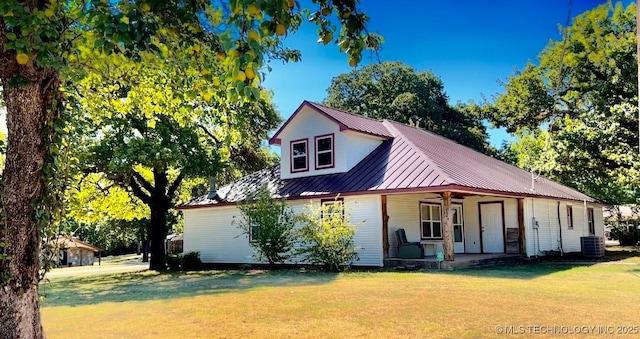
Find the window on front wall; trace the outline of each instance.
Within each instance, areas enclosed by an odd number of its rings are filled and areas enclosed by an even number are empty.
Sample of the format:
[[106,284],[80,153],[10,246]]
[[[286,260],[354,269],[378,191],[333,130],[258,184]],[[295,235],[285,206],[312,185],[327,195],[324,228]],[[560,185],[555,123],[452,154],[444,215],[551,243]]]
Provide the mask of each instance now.
[[454,210],[452,224],[453,222],[454,242],[463,242],[463,224],[462,209],[462,205],[454,205],[453,208]]
[[300,172],[308,170],[308,162],[307,153],[308,145],[307,138],[303,140],[293,141],[291,143],[291,172]]
[[334,135],[327,135],[325,136],[320,136],[315,138],[315,163],[316,169],[329,168],[334,166]]
[[252,220],[250,223],[249,241],[251,242],[255,242],[258,241],[259,237],[259,232],[260,228],[258,223]]
[[340,214],[344,218],[344,202],[342,198],[338,198],[334,199],[325,199],[321,200],[321,205],[322,203],[323,208],[321,212],[321,218],[329,217],[336,214]]
[[421,237],[424,239],[442,239],[441,216],[441,210],[440,205],[436,204],[420,203],[421,217]]
[[593,208],[587,208],[587,215],[589,234],[591,235],[595,235],[594,213],[594,212]]
[[567,205],[567,221],[568,229],[573,229],[574,227],[573,219],[573,215],[572,206],[571,205]]

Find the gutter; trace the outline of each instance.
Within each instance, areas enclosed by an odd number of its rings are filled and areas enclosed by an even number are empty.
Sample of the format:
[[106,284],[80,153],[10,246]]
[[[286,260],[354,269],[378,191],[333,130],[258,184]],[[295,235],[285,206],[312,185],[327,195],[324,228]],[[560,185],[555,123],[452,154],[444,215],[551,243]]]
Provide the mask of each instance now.
[[559,226],[559,245],[558,247],[560,251],[561,256],[563,256],[564,253],[563,248],[562,229],[561,218],[561,204],[559,200],[557,203],[557,210]]

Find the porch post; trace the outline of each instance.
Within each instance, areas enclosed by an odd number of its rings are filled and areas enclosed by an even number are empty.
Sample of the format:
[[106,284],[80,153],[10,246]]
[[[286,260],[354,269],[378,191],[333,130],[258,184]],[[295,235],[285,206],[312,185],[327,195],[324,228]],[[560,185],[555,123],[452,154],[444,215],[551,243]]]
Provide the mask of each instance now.
[[517,199],[518,205],[517,215],[518,217],[518,226],[519,232],[518,236],[519,248],[519,252],[520,254],[524,254],[526,253],[525,244],[525,239],[524,216],[524,200],[523,198],[519,198]]
[[387,210],[387,195],[381,195],[381,200],[382,222],[382,233],[383,253],[383,257],[388,259],[389,255],[389,243],[388,226],[388,222],[389,218]]
[[453,213],[451,199],[451,192],[447,191],[443,193],[443,237],[444,259],[448,261],[454,261],[454,248],[453,225]]

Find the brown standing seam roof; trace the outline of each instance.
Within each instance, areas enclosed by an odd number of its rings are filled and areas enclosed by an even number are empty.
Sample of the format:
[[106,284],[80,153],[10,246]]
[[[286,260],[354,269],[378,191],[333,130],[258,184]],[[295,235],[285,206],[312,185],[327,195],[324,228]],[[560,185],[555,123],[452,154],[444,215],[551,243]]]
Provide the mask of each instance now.
[[535,196],[571,200],[594,202],[594,199],[578,191],[540,176],[534,182],[534,190],[531,189],[531,173],[456,143],[439,135],[418,128],[387,120],[379,121],[361,117],[313,103],[306,102],[302,104],[312,106],[321,114],[329,116],[348,129],[381,136],[389,136],[378,147],[348,172],[281,180],[279,165],[254,173],[226,186],[219,188],[217,198],[207,199],[205,195],[179,205],[179,209],[238,202],[244,200],[247,192],[252,192],[266,184],[270,189],[274,197],[300,198],[345,193],[372,194],[424,191],[452,190],[518,196]]

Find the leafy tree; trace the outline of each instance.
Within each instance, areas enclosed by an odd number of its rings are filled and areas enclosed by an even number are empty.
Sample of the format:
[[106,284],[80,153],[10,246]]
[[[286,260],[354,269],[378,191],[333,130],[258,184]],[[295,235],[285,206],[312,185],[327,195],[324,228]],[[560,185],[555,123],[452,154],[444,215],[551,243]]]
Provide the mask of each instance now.
[[640,240],[640,227],[638,229],[640,212],[640,206],[636,205],[630,205],[630,215],[623,215],[619,205],[608,208],[611,213],[604,221],[606,226],[605,231],[605,236],[610,239],[619,240],[620,245],[625,246],[636,246]]
[[[150,269],[165,270],[165,252],[164,241],[167,234],[167,214],[176,202],[177,191],[185,177],[198,177],[215,176],[233,154],[244,160],[259,159],[259,155],[247,154],[244,158],[239,155],[260,148],[260,142],[281,121],[265,93],[257,101],[241,102],[228,101],[226,92],[220,88],[218,64],[212,63],[210,71],[198,69],[199,59],[215,59],[215,55],[206,50],[181,49],[175,43],[159,44],[161,56],[151,53],[139,53],[140,61],[130,59],[123,55],[102,56],[93,50],[83,48],[78,57],[80,62],[89,63],[87,75],[76,84],[79,109],[86,114],[95,126],[94,142],[89,146],[87,161],[92,171],[103,173],[116,184],[131,191],[150,211],[147,233],[151,242]],[[210,73],[215,76],[210,83],[201,77]]]
[[300,216],[303,225],[298,231],[302,242],[301,247],[297,252],[304,260],[313,264],[317,264],[321,265],[325,271],[336,272],[340,271],[348,267],[351,262],[359,259],[357,253],[358,247],[354,244],[355,227],[350,223],[348,215],[345,215],[345,209],[342,201],[336,199],[334,203],[330,204],[324,204],[317,206],[309,205],[307,211]]
[[[0,247],[0,337],[20,337],[39,338],[44,337],[38,309],[39,250],[42,234],[47,232],[47,226],[61,214],[61,199],[67,170],[59,170],[68,164],[63,158],[68,146],[63,143],[73,115],[66,110],[60,89],[62,82],[60,71],[78,51],[75,43],[90,35],[97,37],[93,47],[107,55],[120,54],[136,59],[144,51],[161,51],[157,43],[171,38],[181,42],[182,46],[197,49],[194,40],[205,41],[202,47],[218,52],[226,75],[221,81],[221,86],[227,89],[230,98],[257,100],[260,96],[258,72],[277,50],[284,60],[299,60],[299,52],[282,49],[280,41],[288,32],[295,32],[305,15],[319,26],[323,43],[330,43],[334,32],[340,30],[336,42],[349,56],[349,63],[356,66],[364,49],[377,49],[381,40],[378,36],[367,33],[365,27],[368,17],[357,7],[357,1],[327,0],[313,0],[314,12],[301,9],[295,1],[233,0],[165,0],[100,1],[96,0],[64,1],[6,0],[0,2],[0,83],[7,110],[7,158],[0,191],[1,214],[0,243],[7,245]],[[266,45],[260,44],[258,40],[271,41]]]
[[[541,156],[547,160],[534,166],[545,175],[609,203],[615,204],[638,201],[640,193],[637,189],[640,165],[637,148],[638,139],[637,116],[636,4],[631,3],[625,8],[619,3],[615,5],[609,4],[602,5],[575,17],[571,26],[563,30],[563,41],[551,41],[540,54],[538,66],[530,63],[521,71],[511,76],[505,86],[505,92],[483,107],[484,112],[494,125],[505,127],[511,132],[535,131],[540,127],[547,127],[548,132]],[[537,158],[539,149],[522,149],[520,155]]]
[[139,240],[141,236],[139,230],[145,231],[148,220],[144,219],[134,219],[130,221],[119,219],[107,219],[89,223],[85,221],[81,221],[71,218],[67,218],[61,223],[60,229],[63,234],[76,237],[78,239],[99,247],[107,251],[113,251],[119,249],[128,247],[133,243]]
[[278,200],[271,197],[270,193],[267,187],[263,187],[255,193],[253,197],[246,202],[238,205],[242,215],[239,219],[234,219],[234,223],[250,240],[250,244],[254,250],[254,254],[257,260],[261,260],[266,259],[273,270],[276,263],[282,263],[291,257],[296,238],[295,226],[296,216],[292,209],[287,205],[285,199]]
[[525,129],[520,135],[518,140],[508,143],[503,144],[500,153],[502,160],[529,171],[536,171],[544,167],[544,165],[548,163],[548,159],[544,158],[545,152],[545,147],[547,144],[548,132],[539,130],[534,134]]
[[487,136],[486,129],[470,107],[460,104],[453,107],[448,104],[448,100],[441,79],[429,71],[416,72],[413,68],[400,62],[385,62],[378,64],[373,64],[338,76],[332,79],[325,102],[329,106],[376,119],[388,119],[400,122],[417,125],[485,153],[495,152],[486,141]]
[[[74,181],[68,186],[65,199],[67,212],[66,217],[60,230],[63,234],[77,236],[80,240],[87,241],[108,251],[121,247],[129,246],[133,242],[142,242],[146,244],[149,213],[149,208],[145,205],[131,193],[107,179],[104,174],[94,173],[77,174]],[[148,261],[148,251],[146,245],[143,261]]]

